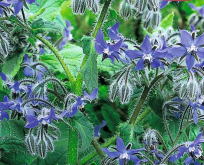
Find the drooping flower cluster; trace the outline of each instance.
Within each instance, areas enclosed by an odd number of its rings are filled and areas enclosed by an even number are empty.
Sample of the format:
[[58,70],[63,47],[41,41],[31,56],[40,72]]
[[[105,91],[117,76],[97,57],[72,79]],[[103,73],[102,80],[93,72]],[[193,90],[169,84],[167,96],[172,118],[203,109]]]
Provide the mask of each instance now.
[[182,145],[178,148],[178,152],[172,156],[171,156],[169,160],[173,162],[174,162],[184,156],[185,152],[188,156],[184,161],[184,164],[187,165],[191,165],[189,164],[194,163],[195,165],[199,165],[201,164],[197,161],[198,159],[203,160],[203,152],[201,144],[204,142],[204,137],[201,135],[204,133],[199,133],[196,138],[193,142],[187,142]]

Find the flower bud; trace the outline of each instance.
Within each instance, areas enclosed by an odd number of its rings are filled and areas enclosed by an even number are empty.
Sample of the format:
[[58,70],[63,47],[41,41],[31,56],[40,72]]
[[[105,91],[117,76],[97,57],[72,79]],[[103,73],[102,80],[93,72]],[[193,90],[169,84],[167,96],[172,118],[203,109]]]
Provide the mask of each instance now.
[[134,18],[136,19],[140,19],[141,18],[143,13],[141,11],[141,13],[136,11],[134,14]]
[[87,6],[89,9],[93,8],[95,1],[96,0],[86,0],[87,4]]
[[122,3],[120,8],[120,12],[121,16],[125,19],[129,19],[131,15],[131,5],[129,1],[130,0],[124,0]]
[[28,134],[25,139],[25,143],[29,152],[32,154],[30,155],[35,155],[36,153],[36,139],[33,134]]
[[179,97],[182,99],[186,98],[187,90],[187,84],[186,83],[182,85],[179,92]]
[[152,12],[148,10],[146,10],[142,16],[143,20],[145,21],[151,18],[152,16]]
[[200,23],[202,29],[204,29],[204,18]]
[[151,24],[151,19],[150,18],[146,20],[145,20],[143,24],[144,28],[148,28]]
[[86,7],[86,0],[73,0],[72,6],[72,10],[74,14],[84,14]]
[[42,139],[41,140],[37,145],[37,149],[38,153],[40,156],[40,157],[44,159],[46,157],[47,151],[47,145],[45,139],[45,137]]
[[160,0],[149,0],[149,5],[148,3],[149,7],[149,8],[153,9],[154,13],[155,12],[159,11],[160,4],[159,6],[160,2]]
[[147,2],[149,1],[145,0],[139,0],[136,2],[138,3],[134,5],[136,6],[137,4],[137,8],[139,12],[143,12],[145,9],[147,5]]
[[155,150],[157,148],[158,144],[158,139],[156,134],[154,130],[148,129],[144,136],[144,138],[145,148],[149,151]]
[[47,146],[49,151],[53,152],[54,150],[54,146],[52,138],[46,133],[45,138],[45,139],[47,142]]
[[97,14],[99,11],[99,5],[98,0],[95,0],[93,5],[92,9],[91,9],[93,13]]
[[200,84],[200,91],[201,95],[204,95],[204,79],[202,79],[199,84]]
[[193,25],[198,21],[198,17],[197,14],[191,14],[188,22],[189,22],[189,25]]
[[4,58],[8,56],[9,52],[9,45],[10,45],[5,33],[0,31],[0,56],[1,54]]
[[192,79],[188,82],[187,87],[187,89],[189,97],[192,101],[195,101],[198,95],[198,91],[199,87],[197,81],[196,81],[193,79]]
[[133,93],[133,90],[130,84],[123,84],[125,85],[121,85],[123,86],[119,89],[120,99],[121,104],[124,104],[129,102],[131,94]]
[[116,82],[113,83],[110,85],[109,96],[111,102],[114,102],[118,94],[119,89],[118,84],[119,83],[114,83]]
[[157,13],[153,13],[152,19],[151,24],[152,22],[152,27],[155,28],[157,28],[158,27],[160,22],[161,22],[161,13],[159,12],[155,12]]

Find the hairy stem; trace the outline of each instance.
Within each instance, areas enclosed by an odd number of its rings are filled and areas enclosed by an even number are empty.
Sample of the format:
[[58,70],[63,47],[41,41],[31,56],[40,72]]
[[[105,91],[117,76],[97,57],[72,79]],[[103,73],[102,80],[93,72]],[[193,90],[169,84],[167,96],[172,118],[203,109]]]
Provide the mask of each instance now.
[[[97,153],[98,152],[94,151],[92,152],[81,160],[80,159],[79,165],[83,165],[89,161],[97,155]],[[115,142],[117,138],[117,136],[115,136],[101,146],[103,148],[108,147],[112,144],[115,143]]]
[[146,85],[141,96],[137,104],[133,113],[130,118],[129,123],[129,124],[134,125],[140,111],[148,95],[151,90],[152,87],[155,86],[156,83],[165,76],[166,76],[167,72],[168,74],[171,69],[167,70],[165,74],[164,72],[159,75],[153,79],[148,88]]
[[150,88],[146,86],[145,87],[141,96],[138,102],[132,115],[130,119],[129,124],[134,125],[140,111],[147,97],[150,90]]
[[74,84],[75,80],[75,79],[69,69],[65,62],[61,56],[56,49],[52,46],[50,42],[49,42],[45,39],[39,35],[36,35],[36,39],[37,38],[44,44],[53,52],[63,68],[70,82],[71,86]]
[[165,128],[169,137],[172,144],[173,144],[173,139],[170,132],[167,121],[166,116],[166,109],[164,106],[163,111],[163,119]]
[[111,1],[113,0],[106,0],[101,11],[99,18],[93,32],[93,35],[91,35],[95,38],[97,34],[99,29],[100,29],[104,21],[105,20],[108,13],[109,8],[111,4]]
[[97,141],[93,138],[91,142],[91,143],[94,147],[96,151],[101,158],[103,158],[104,153],[102,151],[99,144],[98,145]]
[[174,152],[180,147],[185,145],[185,143],[181,144],[180,144],[172,148],[166,155],[163,159],[160,164],[161,164],[161,165],[165,163],[169,157],[169,155],[170,157],[173,152]]

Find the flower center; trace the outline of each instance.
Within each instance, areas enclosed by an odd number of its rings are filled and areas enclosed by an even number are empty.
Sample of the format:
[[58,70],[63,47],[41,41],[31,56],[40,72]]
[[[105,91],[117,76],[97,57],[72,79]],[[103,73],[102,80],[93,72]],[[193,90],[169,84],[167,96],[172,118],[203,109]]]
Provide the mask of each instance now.
[[143,54],[143,58],[145,61],[146,62],[151,63],[153,60],[153,58],[151,54]]
[[121,154],[119,158],[120,159],[124,159],[128,160],[130,158],[128,154],[126,152],[122,154]]
[[103,50],[103,54],[108,55],[110,54],[109,48],[107,48]]
[[187,48],[187,52],[192,53],[196,53],[198,48],[194,45],[191,45],[191,46]]
[[198,99],[198,102],[201,106],[203,104],[204,100],[204,96],[200,96]]

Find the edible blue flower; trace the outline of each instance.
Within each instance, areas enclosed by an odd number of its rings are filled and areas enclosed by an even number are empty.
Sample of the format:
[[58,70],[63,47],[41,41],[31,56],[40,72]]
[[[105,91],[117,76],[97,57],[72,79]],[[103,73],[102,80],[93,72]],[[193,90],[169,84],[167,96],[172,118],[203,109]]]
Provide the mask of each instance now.
[[10,6],[10,3],[0,1],[0,13],[3,18],[3,10],[1,6],[5,7]]
[[186,63],[188,70],[189,71],[190,71],[195,63],[195,56],[196,58],[198,54],[199,59],[200,58],[203,59],[204,57],[204,48],[199,46],[204,45],[204,34],[200,35],[199,37],[195,37],[195,39],[189,32],[185,30],[180,30],[181,38],[181,42],[182,46],[173,47],[168,51],[175,57],[179,57],[186,56]]
[[[8,3],[13,4],[14,8],[14,14],[17,15],[23,7],[23,5],[24,5],[22,0],[8,0]],[[25,0],[26,3],[31,4],[36,3],[37,7],[38,6],[40,5],[34,0]]]
[[196,159],[197,159],[202,156],[203,151],[202,150],[201,143],[203,143],[204,141],[204,137],[201,135],[204,133],[199,133],[196,138],[195,141],[191,142],[184,143],[184,145],[178,148],[178,152],[169,158],[169,160],[174,162],[182,157],[186,152],[188,155],[188,157],[184,160],[184,164],[186,165],[190,165],[188,164],[194,163],[196,165],[200,165]]
[[100,125],[98,125],[94,126],[94,137],[96,138],[100,137],[100,132],[101,128],[103,128],[106,124],[107,123],[104,119]]
[[125,161],[126,164],[129,160],[134,161],[135,165],[137,165],[142,161],[146,162],[146,160],[141,160],[135,155],[133,155],[139,153],[144,150],[145,150],[144,148],[133,150],[135,149],[131,149],[131,144],[130,144],[126,147],[124,144],[123,140],[121,138],[117,137],[117,147],[112,149],[115,149],[115,151],[111,151],[107,148],[104,148],[102,149],[110,158],[119,159],[119,161],[120,165],[123,165]]
[[60,50],[63,49],[63,48],[69,40],[71,40],[72,37],[71,32],[71,22],[66,19],[65,21],[66,23],[66,27],[64,29],[63,36],[63,40],[60,42],[59,47]]
[[140,50],[135,50],[137,51],[132,50],[128,50],[125,52],[127,56],[131,59],[135,59],[139,58],[139,59],[136,66],[134,70],[140,70],[144,69],[145,65],[145,63],[150,64],[151,67],[153,68],[157,68],[161,66],[161,62],[160,62],[159,58],[164,58],[166,56],[167,52],[168,51],[164,51],[166,50],[160,51],[154,50],[150,42],[149,37],[148,35],[147,35],[144,40],[140,48]]
[[24,60],[24,64],[26,64],[26,67],[24,69],[24,76],[29,77],[31,77],[36,76],[36,77],[38,81],[42,81],[43,80],[43,76],[44,74],[42,73],[45,73],[46,69],[41,66],[37,65],[36,68],[37,69],[33,69],[31,66],[36,63],[34,62],[33,61],[32,57],[30,58],[29,59],[28,54],[25,54]]
[[187,4],[194,10],[198,12],[201,17],[204,17],[204,6],[203,5],[199,7],[197,7],[193,4],[191,3]]
[[[101,29],[100,28],[96,37],[95,44],[95,49],[98,54],[102,54],[103,55],[102,60],[102,61],[107,58],[111,59],[112,63],[114,63],[114,60],[117,59],[117,60],[120,59],[119,55],[118,53],[121,46],[123,42],[123,39],[121,39],[116,43],[115,44],[107,43],[106,42],[104,39],[104,35]],[[112,34],[110,35],[114,37],[114,34]]]
[[40,123],[44,125],[53,123],[52,122],[52,120],[56,120],[60,118],[56,116],[53,108],[50,109],[50,110],[46,108],[43,108],[41,111],[41,115],[37,116],[39,117],[37,118],[32,110],[28,111],[27,115],[26,116],[27,123],[25,127],[26,128],[33,128],[35,127]]

